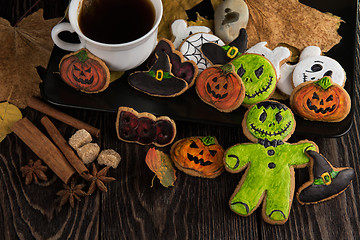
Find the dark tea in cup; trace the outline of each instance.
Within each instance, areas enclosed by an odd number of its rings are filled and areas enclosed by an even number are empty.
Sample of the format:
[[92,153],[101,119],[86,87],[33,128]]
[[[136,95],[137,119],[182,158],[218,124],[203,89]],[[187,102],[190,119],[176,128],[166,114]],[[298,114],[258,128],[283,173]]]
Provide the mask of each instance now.
[[155,10],[153,5],[150,0],[84,0],[78,19],[79,26],[83,34],[87,37],[97,42],[111,44],[118,44],[130,42],[143,36],[151,30],[155,21]]

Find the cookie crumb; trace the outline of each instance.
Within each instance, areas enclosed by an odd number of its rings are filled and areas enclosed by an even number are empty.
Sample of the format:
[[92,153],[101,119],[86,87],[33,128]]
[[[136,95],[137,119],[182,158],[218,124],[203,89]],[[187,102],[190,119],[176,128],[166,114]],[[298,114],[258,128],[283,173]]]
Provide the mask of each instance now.
[[99,164],[109,166],[114,168],[118,168],[117,167],[121,159],[121,156],[115,150],[111,149],[108,149],[101,151],[97,159]]
[[87,143],[87,144],[77,149],[77,153],[81,160],[86,164],[88,164],[94,161],[97,157],[100,151],[100,148],[97,143]]
[[84,129],[81,129],[77,131],[70,137],[69,141],[69,145],[76,150],[77,150],[81,147],[91,142],[92,140],[92,138],[89,132]]

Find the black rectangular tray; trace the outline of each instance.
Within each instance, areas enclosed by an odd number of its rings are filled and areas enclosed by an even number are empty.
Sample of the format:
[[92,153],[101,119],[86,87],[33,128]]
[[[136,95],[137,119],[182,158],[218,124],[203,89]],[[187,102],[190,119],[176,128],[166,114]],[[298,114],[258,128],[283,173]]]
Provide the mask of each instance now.
[[[41,88],[41,93],[44,100],[55,105],[100,111],[113,112],[117,112],[118,106],[126,106],[131,107],[140,112],[149,112],[157,116],[169,116],[175,120],[219,125],[236,126],[240,127],[246,108],[241,107],[230,113],[222,113],[201,101],[193,87],[180,96],[169,98],[152,97],[131,88],[127,82],[127,77],[132,71],[126,72],[121,78],[111,83],[109,87],[103,92],[95,94],[86,94],[75,90],[66,85],[60,78],[58,65],[62,57],[69,52],[60,49],[55,46],[52,52],[44,79]],[[324,137],[338,137],[343,135],[348,132],[352,125],[353,120],[354,96],[354,87],[355,83],[354,74],[354,67],[356,46],[355,44],[357,20],[357,0],[345,0],[341,1],[333,0],[308,0],[300,2],[315,8],[323,12],[329,12],[341,17],[343,21],[338,32],[342,37],[342,41],[328,52],[327,56],[334,58],[342,65],[346,72],[347,76],[345,87],[352,99],[352,109],[349,115],[343,121],[336,123],[313,122],[305,120],[296,116],[297,126],[296,125],[295,135],[311,137],[313,136]],[[289,106],[288,101],[283,102]]]

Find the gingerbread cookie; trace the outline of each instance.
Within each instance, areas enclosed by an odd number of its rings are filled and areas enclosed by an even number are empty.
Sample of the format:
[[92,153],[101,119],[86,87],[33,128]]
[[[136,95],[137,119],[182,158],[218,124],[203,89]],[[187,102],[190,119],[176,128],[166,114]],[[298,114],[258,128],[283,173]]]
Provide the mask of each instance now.
[[147,65],[149,69],[155,62],[157,58],[159,51],[162,51],[166,53],[170,59],[171,67],[171,71],[173,75],[179,78],[183,79],[188,83],[188,87],[190,87],[194,84],[198,71],[197,65],[192,61],[185,61],[183,56],[181,52],[177,51],[171,41],[164,39],[160,39],[152,54],[150,56],[147,61]]
[[127,142],[134,142],[143,145],[153,144],[156,146],[162,147],[172,143],[176,135],[176,126],[173,120],[166,116],[156,117],[152,114],[146,112],[140,113],[131,108],[127,107],[119,107],[117,115],[116,123],[116,127],[117,137],[121,140]]
[[209,67],[200,73],[197,78],[195,86],[198,96],[206,103],[222,112],[230,112],[234,110],[239,107],[242,103],[244,99],[245,95],[245,90],[244,85],[240,77],[236,74],[234,66],[230,63],[223,65],[216,65]]
[[299,115],[308,120],[314,121],[335,122],[341,121],[349,114],[351,106],[351,100],[349,95],[344,88],[332,81],[331,77],[326,76],[316,81],[309,81],[301,84],[294,89],[290,98],[290,104],[292,109]]
[[247,47],[247,34],[245,29],[241,27],[238,37],[228,44],[223,46],[221,46],[215,43],[210,42],[208,43],[204,43],[201,47],[201,51],[203,55],[211,64],[216,65],[218,64],[223,65],[229,62],[243,53],[244,53]]
[[305,152],[310,158],[310,166],[309,170],[310,180],[300,187],[297,193],[297,197],[298,201],[302,204],[314,204],[326,201],[335,197],[342,193],[348,187],[355,176],[355,171],[351,168],[334,168],[328,160],[324,156],[319,153],[314,151],[309,150]]
[[333,80],[333,82],[341,86],[344,86],[346,79],[346,75],[344,70],[340,64],[335,60],[331,58],[326,56],[322,56],[321,49],[316,46],[308,46],[302,51],[300,55],[299,62],[295,65],[290,65],[286,64],[282,65],[281,70],[281,76],[277,87],[279,90],[288,95],[291,95],[292,90],[299,85],[304,82],[309,81],[315,81],[320,79],[325,76],[330,76]]
[[215,137],[208,136],[206,137],[193,137],[182,139],[173,144],[171,148],[170,154],[173,161],[176,167],[182,171],[192,176],[202,177],[207,178],[214,178],[218,176],[223,172],[224,168],[222,157],[223,159],[224,150],[218,143]]
[[191,35],[197,33],[210,33],[211,29],[205,26],[188,26],[187,21],[186,21],[182,19],[178,19],[173,22],[171,26],[171,31],[174,37],[173,44],[176,50],[184,40]]
[[245,97],[243,103],[244,106],[249,106],[256,103],[269,99],[274,92],[276,88],[277,78],[276,70],[272,64],[268,59],[263,56],[258,54],[246,53],[236,58],[231,62],[235,67],[236,72],[241,78],[244,84],[245,88]]
[[306,167],[309,162],[309,157],[304,153],[309,150],[318,151],[317,145],[310,141],[305,140],[292,144],[286,142],[294,131],[296,123],[293,114],[289,108],[279,102],[273,101],[265,101],[253,105],[245,114],[242,124],[244,133],[253,143],[238,144],[226,150],[224,157],[225,169],[232,173],[237,173],[246,169],[245,173],[239,183],[229,201],[231,210],[240,215],[244,216],[248,216],[254,212],[259,206],[263,202],[262,214],[265,221],[272,224],[282,224],[286,222],[289,216],[295,188],[294,168]]
[[92,54],[86,49],[81,49],[76,52],[71,53],[64,56],[61,60],[59,66],[60,75],[62,79],[66,84],[75,89],[87,93],[96,93],[104,91],[109,85],[110,81],[110,72],[108,68],[104,62],[99,58]]
[[210,66],[210,64],[205,58],[202,54],[200,50],[202,45],[205,43],[212,42],[222,46],[224,45],[224,43],[221,39],[216,36],[212,34],[206,33],[197,33],[190,36],[183,41],[179,48],[179,50],[183,55],[185,59],[194,61],[198,67],[199,73],[205,69]]
[[186,81],[173,75],[171,72],[171,67],[170,60],[166,53],[162,51],[159,51],[156,61],[149,71],[138,71],[133,73],[128,77],[128,81],[130,85],[136,89],[152,96],[167,97],[172,97],[177,96],[183,93],[189,87]]

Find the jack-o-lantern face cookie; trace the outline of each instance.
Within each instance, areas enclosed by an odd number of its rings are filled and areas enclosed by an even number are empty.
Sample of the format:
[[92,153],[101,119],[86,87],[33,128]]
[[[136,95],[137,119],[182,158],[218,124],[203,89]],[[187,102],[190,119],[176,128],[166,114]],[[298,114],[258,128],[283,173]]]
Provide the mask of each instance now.
[[245,97],[242,105],[248,106],[265,100],[271,97],[274,92],[276,87],[277,79],[276,71],[271,62],[266,58],[261,55],[257,54],[244,54],[234,59],[231,63],[235,66],[235,69],[237,73],[243,81],[245,88]]
[[206,103],[214,107],[220,111],[225,112],[230,112],[234,110],[240,106],[243,101],[245,95],[245,91],[244,86],[242,81],[239,77],[234,71],[234,67],[231,63],[224,65],[215,65],[206,69],[200,73],[197,78],[195,86],[197,93],[202,100]]
[[307,120],[315,121],[338,122],[344,119],[349,114],[351,106],[351,100],[349,94],[342,87],[335,83],[333,83],[331,77],[324,77],[317,81],[312,81],[301,84],[294,89],[290,98],[290,105],[295,112]]
[[208,137],[193,137],[182,139],[173,144],[170,152],[172,160],[177,168],[181,170],[190,175],[195,176],[207,178],[214,178],[218,176],[223,172],[224,168],[222,158],[223,158],[224,150],[218,143],[215,137],[206,136]]
[[246,113],[242,124],[244,133],[253,143],[248,143],[238,144],[226,150],[224,157],[225,169],[232,173],[237,173],[246,169],[245,173],[239,183],[229,201],[231,210],[240,215],[247,216],[251,214],[263,203],[262,215],[265,221],[272,224],[282,224],[286,222],[289,215],[294,194],[295,183],[294,168],[305,167],[309,161],[306,151],[312,150],[318,151],[316,144],[310,141],[305,140],[292,144],[285,142],[291,135],[295,127],[295,120],[290,109],[278,102],[274,101],[265,101],[252,106]]
[[95,93],[103,91],[107,88],[110,82],[110,72],[108,68],[104,62],[99,58],[95,56],[85,49],[80,49],[79,51],[68,54],[63,57],[60,62],[59,67],[60,75],[63,81],[70,86],[75,89],[83,92],[90,93]]

